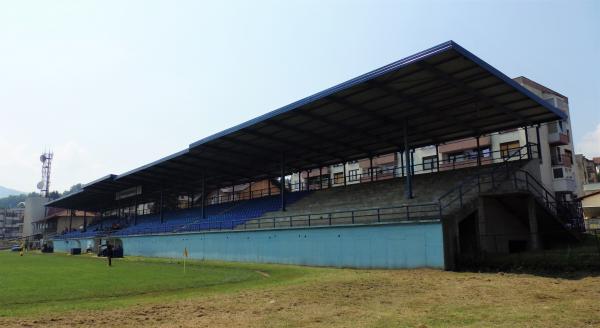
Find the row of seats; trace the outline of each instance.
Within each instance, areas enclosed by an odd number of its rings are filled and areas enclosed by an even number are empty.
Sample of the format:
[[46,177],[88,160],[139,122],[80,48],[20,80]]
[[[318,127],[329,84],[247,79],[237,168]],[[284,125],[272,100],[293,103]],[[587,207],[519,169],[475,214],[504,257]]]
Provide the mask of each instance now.
[[[106,233],[106,229],[118,224],[120,228],[111,232],[112,236],[121,236],[142,234],[165,233],[209,230],[220,229],[231,229],[248,221],[261,216],[268,212],[277,211],[281,205],[279,195],[254,199],[205,206],[205,219],[201,219],[201,208],[195,208],[163,212],[162,223],[160,214],[153,214],[138,216],[136,222],[129,222],[116,218],[104,218],[101,223],[91,224],[85,232],[75,231],[64,234],[61,238],[81,238],[92,237]],[[290,205],[305,196],[308,192],[295,192],[287,194],[286,203]]]
[[93,237],[97,235],[103,234],[107,231],[112,229],[112,227],[116,225],[122,227],[127,225],[127,220],[115,216],[105,217],[100,220],[89,225],[85,231],[76,230],[61,234],[54,238],[86,238]]

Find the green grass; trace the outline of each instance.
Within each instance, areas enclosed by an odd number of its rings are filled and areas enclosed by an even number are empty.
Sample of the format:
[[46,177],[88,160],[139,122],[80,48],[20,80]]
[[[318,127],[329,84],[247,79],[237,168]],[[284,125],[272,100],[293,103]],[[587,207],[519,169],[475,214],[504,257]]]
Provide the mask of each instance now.
[[600,292],[600,275],[584,271],[568,275],[456,272],[428,269],[400,270],[367,270],[316,268],[280,265],[192,261],[185,276],[180,260],[133,258],[115,260],[115,267],[107,268],[106,260],[88,256],[30,253],[20,258],[17,253],[0,252],[0,327],[42,327],[93,326],[134,327],[146,326],[231,328],[236,327],[519,327],[600,327],[600,314],[597,303]]
[[185,275],[182,262],[177,260],[132,258],[113,260],[113,267],[108,267],[105,259],[88,256],[73,256],[54,254],[42,254],[31,252],[22,257],[17,253],[2,251],[0,255],[0,316],[17,316],[48,312],[64,311],[80,309],[104,309],[143,303],[197,296],[289,282],[304,275],[310,269],[294,267],[273,265],[258,265],[236,263],[188,261]]

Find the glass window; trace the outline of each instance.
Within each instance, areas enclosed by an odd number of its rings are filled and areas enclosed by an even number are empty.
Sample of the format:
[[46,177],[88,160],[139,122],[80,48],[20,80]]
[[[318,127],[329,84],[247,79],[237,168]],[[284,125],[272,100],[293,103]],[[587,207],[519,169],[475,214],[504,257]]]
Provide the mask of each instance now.
[[450,153],[447,155],[448,161],[449,162],[458,162],[463,161],[465,157],[463,152],[457,152],[455,153]]
[[520,146],[519,141],[510,141],[512,142],[501,143],[500,146],[500,150],[502,158],[506,158],[512,156],[518,155],[519,153],[519,148]]
[[350,170],[348,171],[349,181],[357,181],[358,179],[358,169],[353,169],[355,170]]
[[554,178],[563,178],[563,172],[562,168],[556,168],[552,170],[554,171],[553,172]]
[[377,176],[377,175],[382,173],[382,168],[377,166],[368,169],[368,173],[370,176],[372,171],[373,176]]
[[339,172],[334,174],[334,183],[337,184],[343,184],[344,182],[344,174],[343,172]]
[[481,156],[486,158],[491,157],[491,150],[488,146],[488,148],[483,148],[481,151],[482,156],[481,154]]
[[436,166],[437,156],[433,155],[435,156],[428,156],[423,158],[423,170],[433,170]]

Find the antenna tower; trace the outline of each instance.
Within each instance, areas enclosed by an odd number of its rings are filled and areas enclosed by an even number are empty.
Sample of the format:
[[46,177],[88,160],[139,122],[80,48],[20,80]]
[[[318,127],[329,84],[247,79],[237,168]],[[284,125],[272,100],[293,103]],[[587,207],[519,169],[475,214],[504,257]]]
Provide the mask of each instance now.
[[50,151],[45,151],[40,157],[40,161],[42,164],[42,180],[37,184],[37,188],[39,189],[42,196],[46,198],[48,197],[50,189],[50,183],[51,165],[53,157],[53,153]]

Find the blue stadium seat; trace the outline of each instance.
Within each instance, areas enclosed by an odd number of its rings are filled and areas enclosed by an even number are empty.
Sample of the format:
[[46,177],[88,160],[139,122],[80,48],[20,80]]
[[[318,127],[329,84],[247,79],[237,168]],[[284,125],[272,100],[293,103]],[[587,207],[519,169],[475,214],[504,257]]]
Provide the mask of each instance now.
[[[205,207],[205,219],[201,219],[201,209],[197,207],[193,208],[173,211],[164,211],[163,220],[161,224],[160,214],[151,214],[138,216],[136,224],[114,217],[106,217],[101,221],[89,226],[86,232],[77,231],[69,232],[57,238],[77,238],[92,237],[109,233],[113,236],[120,236],[144,234],[170,233],[223,229],[232,229],[248,221],[263,216],[266,212],[277,211],[280,206],[280,196],[270,196],[254,199],[210,205]],[[305,196],[309,192],[295,192],[287,194],[286,203],[291,204]],[[119,224],[121,228],[113,231],[110,229],[115,224]]]

